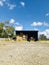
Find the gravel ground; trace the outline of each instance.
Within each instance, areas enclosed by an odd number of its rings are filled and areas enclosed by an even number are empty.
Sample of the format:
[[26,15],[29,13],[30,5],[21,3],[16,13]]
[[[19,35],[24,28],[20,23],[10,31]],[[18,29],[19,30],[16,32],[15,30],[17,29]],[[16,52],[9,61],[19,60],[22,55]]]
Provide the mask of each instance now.
[[0,65],[49,65],[49,44],[44,44],[36,43],[30,44],[32,43],[7,43],[3,42],[5,43],[3,44],[4,43],[0,44]]

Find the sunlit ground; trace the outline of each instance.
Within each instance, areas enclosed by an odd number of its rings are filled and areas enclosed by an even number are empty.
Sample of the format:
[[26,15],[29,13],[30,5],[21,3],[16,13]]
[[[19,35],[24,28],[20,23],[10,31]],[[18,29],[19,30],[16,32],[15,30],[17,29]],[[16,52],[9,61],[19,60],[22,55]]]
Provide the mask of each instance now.
[[31,42],[33,41],[29,42],[24,42],[20,41],[22,42],[10,41],[0,41],[0,65],[49,65],[49,41],[41,41],[33,42],[35,41]]

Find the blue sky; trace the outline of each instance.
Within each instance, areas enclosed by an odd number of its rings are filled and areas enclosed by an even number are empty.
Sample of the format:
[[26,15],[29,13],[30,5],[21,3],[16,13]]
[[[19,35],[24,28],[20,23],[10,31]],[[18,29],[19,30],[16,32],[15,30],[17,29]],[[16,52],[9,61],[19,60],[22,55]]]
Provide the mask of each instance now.
[[0,22],[4,21],[9,20],[10,23],[13,24],[13,25],[17,31],[17,29],[23,30],[21,29],[26,30],[40,30],[38,31],[43,32],[48,31],[49,33],[49,0],[0,0]]

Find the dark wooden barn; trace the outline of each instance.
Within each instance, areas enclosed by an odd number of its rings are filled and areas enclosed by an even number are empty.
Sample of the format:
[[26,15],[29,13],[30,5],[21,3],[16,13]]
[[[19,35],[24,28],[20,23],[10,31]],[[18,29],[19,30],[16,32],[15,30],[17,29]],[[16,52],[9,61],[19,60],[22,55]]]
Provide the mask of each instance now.
[[30,41],[30,38],[33,38],[35,40],[33,41],[38,41],[38,31],[29,31],[23,30],[25,31],[16,31],[16,35],[22,35],[20,36],[25,35],[27,36],[27,41]]

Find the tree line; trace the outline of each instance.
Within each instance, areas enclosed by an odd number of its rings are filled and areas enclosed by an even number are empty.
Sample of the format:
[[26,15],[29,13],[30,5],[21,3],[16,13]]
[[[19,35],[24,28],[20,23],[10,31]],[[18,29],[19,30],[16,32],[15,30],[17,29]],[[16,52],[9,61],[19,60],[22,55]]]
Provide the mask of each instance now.
[[[17,36],[13,34],[15,33],[14,32],[15,30],[13,26],[9,24],[8,20],[7,22],[0,22],[0,38],[6,38],[10,37],[11,38],[15,38]],[[48,40],[46,36],[43,34],[39,36],[39,40]]]
[[39,40],[49,40],[44,34],[42,34],[39,36]]

